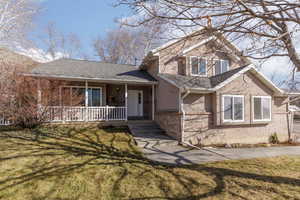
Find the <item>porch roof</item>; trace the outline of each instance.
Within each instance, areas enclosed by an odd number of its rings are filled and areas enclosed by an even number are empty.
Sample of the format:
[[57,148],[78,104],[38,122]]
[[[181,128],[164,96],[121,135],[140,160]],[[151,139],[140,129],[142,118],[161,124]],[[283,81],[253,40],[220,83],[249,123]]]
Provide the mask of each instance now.
[[101,81],[124,82],[133,82],[137,83],[154,84],[157,82],[152,76],[145,71],[141,70],[136,66],[130,65],[116,64],[100,62],[70,59],[60,59],[52,62],[44,63],[39,65],[31,71],[30,76],[43,77],[51,78],[72,79],[76,79]]

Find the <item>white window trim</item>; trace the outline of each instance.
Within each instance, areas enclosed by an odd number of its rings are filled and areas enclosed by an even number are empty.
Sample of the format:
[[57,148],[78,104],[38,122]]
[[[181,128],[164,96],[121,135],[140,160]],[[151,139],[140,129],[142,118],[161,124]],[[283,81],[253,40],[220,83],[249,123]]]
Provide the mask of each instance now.
[[[221,61],[221,64],[222,62],[223,61],[228,61],[229,65],[227,67],[227,71],[231,70],[230,69],[231,64],[230,66],[231,63],[229,59],[224,60],[226,59],[214,59],[214,65],[213,69],[214,71],[214,75],[218,75],[220,74],[216,74],[216,70],[215,69],[216,65],[216,61]],[[219,73],[222,74],[226,72],[224,72]],[[222,69],[222,64],[221,65],[221,71]]]
[[[272,97],[270,96],[252,96],[252,118],[254,122],[268,122],[272,120]],[[254,98],[265,98],[270,99],[270,118],[268,119],[255,119],[254,112]],[[261,109],[262,113],[262,118],[263,116],[263,110],[261,107],[262,111]]]
[[[103,91],[102,87],[98,87],[88,86],[87,90],[88,89],[100,89],[100,104],[102,107],[103,103]],[[72,97],[72,89],[75,88],[85,89],[87,87],[83,86],[60,86],[60,90],[63,88],[71,88],[70,96],[71,95]],[[86,103],[86,99],[89,97],[85,95],[85,101]],[[72,104],[72,100],[71,98],[71,102]],[[62,105],[62,101],[60,104]],[[84,105],[87,106],[89,105]]]
[[[207,64],[208,64],[207,59],[208,58],[196,56],[190,56],[190,72],[191,76],[194,76],[207,77],[208,73]],[[201,59],[205,60],[205,74],[195,74],[193,73],[192,64],[192,60],[193,58],[197,58],[198,60],[198,71],[199,69],[199,60]]]
[[[228,123],[228,122],[232,123],[239,122],[244,122],[245,116],[244,117],[245,111],[245,99],[244,95],[232,95],[228,94],[230,95],[222,95],[222,118],[223,122]],[[242,113],[242,120],[229,120],[225,119],[224,102],[225,104],[224,98],[227,97],[233,97],[234,100],[234,97],[241,97],[242,99],[243,106]],[[233,118],[234,116],[234,106],[233,104],[232,108]],[[233,103],[234,105],[234,102]]]

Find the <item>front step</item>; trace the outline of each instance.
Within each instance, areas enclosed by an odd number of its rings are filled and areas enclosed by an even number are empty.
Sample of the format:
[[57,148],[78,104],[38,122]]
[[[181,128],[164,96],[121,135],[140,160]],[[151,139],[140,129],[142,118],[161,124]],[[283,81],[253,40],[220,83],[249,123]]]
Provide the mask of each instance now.
[[178,145],[178,141],[165,134],[165,131],[158,126],[155,122],[148,122],[146,123],[137,123],[139,124],[133,123],[129,123],[128,126],[138,145],[138,146],[142,147],[146,147],[158,145]]

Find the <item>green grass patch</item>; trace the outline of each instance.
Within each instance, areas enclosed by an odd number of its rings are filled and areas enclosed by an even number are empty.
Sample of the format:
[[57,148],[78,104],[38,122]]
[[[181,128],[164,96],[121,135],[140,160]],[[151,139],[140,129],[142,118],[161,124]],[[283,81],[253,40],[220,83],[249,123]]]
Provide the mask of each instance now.
[[153,162],[145,158],[136,146],[132,137],[125,128],[117,128],[101,129],[90,127],[81,128],[77,127],[49,126],[31,130],[17,130],[13,129],[3,130],[0,133],[0,199],[11,200],[92,200],[99,199],[103,200],[128,199],[174,199],[178,200],[193,199],[300,199],[300,157],[282,157],[236,161],[218,162],[200,165],[167,166]]

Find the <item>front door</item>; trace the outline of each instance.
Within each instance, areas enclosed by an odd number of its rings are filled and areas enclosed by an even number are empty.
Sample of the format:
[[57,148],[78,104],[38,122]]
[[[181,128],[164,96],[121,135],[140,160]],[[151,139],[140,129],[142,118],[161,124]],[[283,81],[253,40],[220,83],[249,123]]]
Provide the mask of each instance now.
[[128,116],[130,117],[143,116],[143,91],[137,90],[128,90]]

